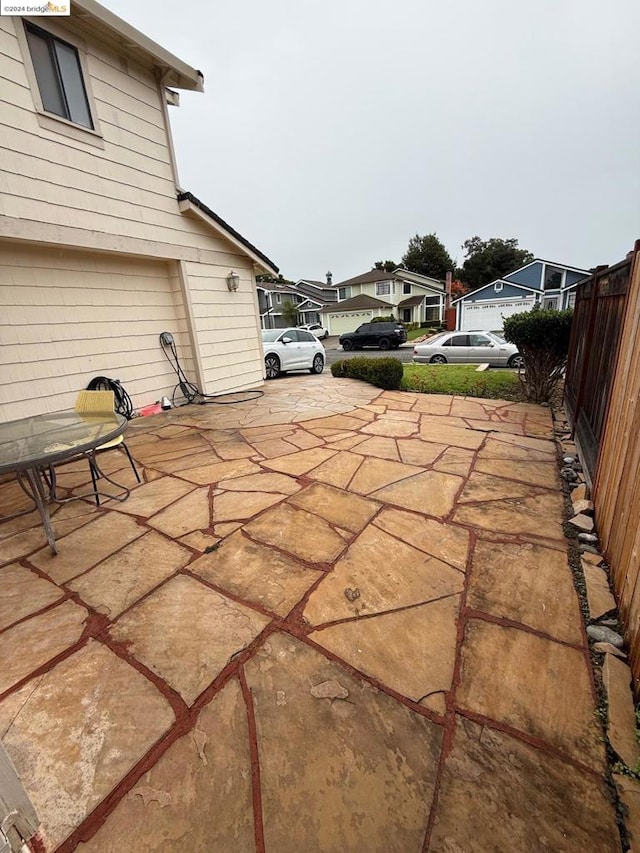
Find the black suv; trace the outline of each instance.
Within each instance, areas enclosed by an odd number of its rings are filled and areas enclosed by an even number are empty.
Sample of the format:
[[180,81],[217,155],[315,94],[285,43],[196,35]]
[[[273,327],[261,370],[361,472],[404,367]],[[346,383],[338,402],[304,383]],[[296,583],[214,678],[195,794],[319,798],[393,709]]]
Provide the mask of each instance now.
[[376,347],[382,350],[396,349],[407,340],[407,332],[401,324],[396,322],[379,322],[377,323],[365,323],[358,327],[354,332],[341,335],[339,341],[345,351],[354,349],[359,350],[366,346]]

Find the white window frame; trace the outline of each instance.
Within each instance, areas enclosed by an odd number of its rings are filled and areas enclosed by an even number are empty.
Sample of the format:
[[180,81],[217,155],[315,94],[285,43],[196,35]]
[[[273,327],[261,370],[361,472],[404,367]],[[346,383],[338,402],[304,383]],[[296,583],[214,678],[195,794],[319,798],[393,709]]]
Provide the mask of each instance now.
[[339,301],[343,301],[347,299],[351,298],[352,292],[351,286],[344,287],[340,287],[338,290],[338,297]]
[[503,286],[504,286],[502,282],[497,282],[494,286],[494,290],[497,294],[503,290]]
[[[376,283],[376,296],[390,296],[392,293],[392,281],[380,281]],[[384,287],[388,288],[386,290],[380,289]]]
[[[104,142],[93,95],[87,59],[88,53],[86,43],[74,34],[68,31],[49,18],[44,23],[42,18],[35,19],[26,18],[21,20],[15,28],[17,38],[21,51],[38,122],[42,128],[97,147],[104,148]],[[54,113],[45,110],[42,100],[25,28],[27,22],[55,38],[67,43],[77,51],[82,78],[87,98],[88,106],[93,128],[89,128],[71,121]]]
[[403,282],[403,295],[411,295],[412,293],[412,287],[411,283],[407,282]]

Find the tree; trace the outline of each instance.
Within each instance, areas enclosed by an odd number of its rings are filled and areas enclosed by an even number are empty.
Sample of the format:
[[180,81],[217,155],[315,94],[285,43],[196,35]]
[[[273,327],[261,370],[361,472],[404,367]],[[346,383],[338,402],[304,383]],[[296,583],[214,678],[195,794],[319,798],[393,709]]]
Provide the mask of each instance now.
[[451,286],[451,293],[453,300],[463,296],[469,292],[469,288],[461,281],[457,279],[453,279]]
[[529,311],[514,314],[504,320],[503,334],[506,340],[516,345],[524,363],[524,374],[519,374],[527,400],[538,403],[549,401],[556,385],[563,375],[567,360],[573,311],[569,310],[561,311],[542,309],[538,305]]
[[392,272],[400,266],[393,261],[389,260],[383,261],[377,261],[374,265],[374,269],[381,270],[388,272]]
[[458,277],[471,291],[500,278],[531,261],[534,257],[529,251],[518,247],[518,240],[514,238],[492,238],[483,241],[478,235],[466,240],[462,246],[466,253],[464,262],[461,268],[456,271]]
[[285,285],[294,283],[292,282],[294,281],[286,279],[280,273],[277,277],[270,274],[260,274],[256,276],[256,283],[274,283],[281,284]]
[[402,259],[402,264],[406,269],[420,274],[438,279],[444,279],[447,271],[452,270],[454,265],[453,261],[442,242],[437,238],[436,234],[432,233],[424,236],[416,235],[409,240],[408,248]]
[[287,326],[296,326],[299,318],[297,307],[289,298],[282,303],[281,314]]

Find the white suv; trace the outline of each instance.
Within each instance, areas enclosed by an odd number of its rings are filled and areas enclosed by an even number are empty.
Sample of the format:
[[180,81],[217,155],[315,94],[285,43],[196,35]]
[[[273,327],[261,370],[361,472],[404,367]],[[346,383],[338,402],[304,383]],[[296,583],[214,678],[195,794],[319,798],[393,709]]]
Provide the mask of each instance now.
[[325,339],[329,336],[328,330],[324,329],[321,324],[317,323],[313,323],[311,324],[306,324],[299,327],[301,328],[310,331],[316,338],[321,339]]
[[284,329],[263,330],[262,334],[266,379],[274,379],[281,373],[291,370],[308,370],[312,373],[319,374],[323,372],[325,361],[325,350],[321,343],[311,332],[301,328],[288,328]]

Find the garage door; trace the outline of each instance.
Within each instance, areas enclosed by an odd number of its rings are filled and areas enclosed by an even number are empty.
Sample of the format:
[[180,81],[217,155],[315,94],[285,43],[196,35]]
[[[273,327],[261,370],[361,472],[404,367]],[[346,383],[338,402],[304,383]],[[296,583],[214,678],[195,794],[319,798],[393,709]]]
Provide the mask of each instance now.
[[503,319],[517,313],[530,310],[534,304],[534,298],[519,299],[499,301],[495,300],[480,302],[462,302],[458,304],[461,309],[461,315],[459,323],[459,328],[466,331],[479,330],[499,330],[503,328]]
[[0,350],[0,419],[10,420],[36,414],[73,408],[78,391],[94,376],[102,375],[120,379],[136,406],[153,403],[165,394],[171,394],[176,380],[159,344],[159,333],[165,330],[173,332],[178,340],[179,318],[182,312],[172,286],[168,264],[159,261],[90,254],[63,249],[0,245],[0,268],[4,284],[0,288],[0,312],[3,326]]
[[370,321],[373,315],[373,311],[369,310],[367,311],[335,312],[328,312],[325,316],[327,317],[329,334],[333,335],[339,335],[345,333],[354,331],[360,324]]

